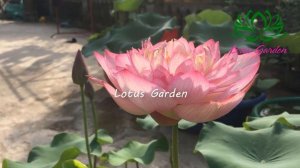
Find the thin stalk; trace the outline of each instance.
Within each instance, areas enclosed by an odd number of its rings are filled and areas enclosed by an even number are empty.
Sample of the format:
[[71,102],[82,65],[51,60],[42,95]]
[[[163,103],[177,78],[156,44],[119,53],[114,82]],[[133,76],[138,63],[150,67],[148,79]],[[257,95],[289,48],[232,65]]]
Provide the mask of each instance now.
[[[97,135],[98,126],[97,115],[95,109],[95,105],[93,101],[93,99],[90,99],[91,106],[93,117],[93,121],[94,129],[95,139],[98,139],[98,133]],[[94,168],[96,168],[97,162],[97,156],[94,156],[94,161],[93,165],[94,163]]]
[[90,167],[93,168],[92,162],[90,149],[88,137],[87,120],[87,114],[86,109],[85,98],[83,85],[80,85],[81,98],[81,102],[82,106],[84,127],[85,140],[87,151],[88,159]]
[[136,168],[139,168],[139,163],[138,162],[134,162],[136,163]]
[[172,165],[171,163],[172,168],[179,168],[179,164],[178,149],[178,125],[174,125],[173,127],[172,125],[172,132],[171,147],[171,157]]
[[125,162],[125,168],[128,168],[128,162]]

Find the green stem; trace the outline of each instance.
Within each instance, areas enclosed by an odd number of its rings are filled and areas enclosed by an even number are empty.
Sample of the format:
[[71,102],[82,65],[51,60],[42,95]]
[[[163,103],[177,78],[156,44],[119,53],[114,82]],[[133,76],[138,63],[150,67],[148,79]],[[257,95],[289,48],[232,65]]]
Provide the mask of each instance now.
[[[95,139],[98,139],[98,133],[97,135],[98,126],[97,115],[95,109],[95,105],[93,101],[93,99],[90,99],[91,106],[92,110],[93,118],[94,129]],[[94,161],[93,165],[94,163],[94,168],[96,168],[97,162],[97,156],[94,156]]]
[[171,144],[172,142],[171,147],[171,159],[172,165],[171,163],[172,168],[179,168],[178,146],[178,125],[174,125],[172,128],[172,135]]
[[85,139],[87,151],[88,159],[90,167],[93,168],[91,157],[91,155],[89,143],[88,137],[87,120],[86,104],[85,100],[84,91],[83,85],[80,85],[81,96],[81,100],[83,115],[83,119]]
[[136,168],[139,168],[139,164],[140,163],[136,162]]
[[125,162],[125,168],[128,168],[128,162]]

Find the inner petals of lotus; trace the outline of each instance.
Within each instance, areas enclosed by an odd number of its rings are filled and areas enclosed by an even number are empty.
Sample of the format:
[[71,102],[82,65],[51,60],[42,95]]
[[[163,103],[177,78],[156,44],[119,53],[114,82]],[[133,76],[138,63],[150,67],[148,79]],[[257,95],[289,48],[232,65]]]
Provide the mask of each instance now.
[[237,49],[233,47],[229,52],[222,56],[220,55],[219,43],[211,39],[204,43],[197,46],[183,38],[177,40],[165,41],[153,44],[148,40],[142,43],[141,49],[132,49],[124,53],[117,54],[106,50],[101,54],[95,52],[94,55],[108,77],[109,81],[102,80],[91,76],[90,79],[104,87],[112,97],[117,104],[125,111],[134,115],[144,115],[149,114],[162,125],[166,123],[176,124],[179,120],[183,119],[188,121],[200,123],[214,120],[223,116],[229,112],[241,102],[246,93],[254,82],[260,63],[260,56],[259,52],[255,51],[239,55]]

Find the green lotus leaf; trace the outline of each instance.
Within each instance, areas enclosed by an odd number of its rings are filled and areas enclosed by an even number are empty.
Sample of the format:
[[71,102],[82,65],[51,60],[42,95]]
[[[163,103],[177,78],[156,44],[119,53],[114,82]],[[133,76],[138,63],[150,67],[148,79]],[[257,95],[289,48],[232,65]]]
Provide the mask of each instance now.
[[279,79],[273,78],[269,78],[265,79],[259,79],[256,81],[256,85],[255,86],[261,91],[265,91],[271,88],[276,85],[279,81]]
[[209,167],[214,168],[298,168],[300,164],[299,156],[300,150],[300,135],[298,131],[282,127],[282,125],[278,123],[271,127],[253,131],[249,131],[242,128],[236,128],[215,122],[212,122],[205,125],[200,134],[197,144],[195,148],[195,152],[201,152],[207,161]]
[[[149,13],[138,14],[134,14],[130,15],[130,19],[137,22],[141,22],[142,24],[147,25],[151,27],[153,27],[160,28],[163,24],[164,26],[166,22],[170,21],[170,19],[173,19],[168,16],[164,16],[156,13],[151,13],[147,12]],[[174,23],[170,24],[173,26],[177,26],[176,21],[174,25]]]
[[86,165],[77,160],[68,160],[64,162],[62,168],[88,168]]
[[109,144],[113,143],[113,139],[112,138],[108,133],[107,131],[103,129],[99,129],[97,132],[98,136],[97,134],[97,142],[102,145]]
[[[148,115],[144,118],[136,118],[136,121],[143,129],[147,130],[151,130],[159,126],[159,124],[149,115]],[[178,123],[178,128],[184,130],[192,127],[198,124],[196,123],[191,122],[184,120],[180,120]]]
[[217,10],[205,9],[196,15],[197,20],[200,21],[204,21],[210,24],[215,25],[222,24],[227,22],[231,22],[232,21],[232,17],[228,14],[225,12],[221,10]]
[[273,126],[275,123],[279,123],[289,128],[295,129],[299,129],[300,127],[300,115],[298,114],[290,114],[286,112],[283,113],[278,115],[267,116],[265,117],[248,117],[246,122],[243,123],[244,128],[248,130],[254,130],[266,128]]
[[141,5],[143,1],[144,0],[114,0],[114,9],[115,11],[128,12],[132,12],[138,10]]
[[[87,154],[85,140],[84,138],[76,134],[70,133],[60,133],[54,137],[50,145],[46,145],[34,147],[29,154],[27,161],[27,163],[23,163],[6,160],[3,161],[3,168],[62,168],[62,163],[67,160],[74,159],[81,153]],[[96,140],[95,135],[89,136],[90,142],[91,154],[99,157],[102,155],[101,144],[107,143],[112,141],[111,137],[103,130],[99,129],[98,132],[98,137]]]
[[138,124],[139,125],[144,129],[147,130],[151,130],[159,126],[159,124],[149,115],[148,115],[144,118],[136,118],[136,121]]
[[180,120],[178,124],[178,128],[184,130],[188,129],[198,124],[193,122],[188,121],[181,119],[183,120]]
[[205,22],[211,25],[217,25],[226,23],[232,21],[232,17],[228,14],[225,12],[221,10],[216,10],[206,9],[201,12],[197,14],[192,13],[192,14],[186,16],[185,18],[186,24],[183,30],[183,33],[184,37],[188,37],[189,35],[189,30],[192,23],[197,21],[201,22]]
[[300,41],[300,32],[296,32],[298,33],[291,33],[284,36],[281,36],[277,38],[275,38],[266,44],[268,44],[268,46],[275,47],[279,46],[282,47],[286,47],[288,48],[288,52],[292,54],[298,54],[300,53],[300,49],[299,45]]
[[[5,159],[3,160],[2,167],[5,168],[62,168],[62,163],[67,160],[76,158],[80,153],[79,149],[75,147],[70,147],[66,149],[63,150],[55,149],[45,147],[41,149],[34,148],[32,152],[36,153],[35,154],[31,153],[32,154],[28,157],[33,157],[36,159],[30,161],[31,158],[28,158],[28,163],[24,163],[12,161]],[[39,155],[41,156],[32,156],[36,154],[37,155],[41,154]]]
[[203,43],[210,39],[213,39],[220,42],[220,48],[222,53],[228,52],[233,46],[235,46],[239,48],[251,48],[253,45],[253,43],[246,42],[244,38],[237,37],[234,33],[233,29],[233,25],[231,22],[220,25],[210,25],[204,22],[193,22],[190,27],[188,40],[193,40],[200,43]]
[[174,28],[177,26],[177,22],[175,18],[167,17],[156,14],[148,13],[139,14],[131,18],[131,21],[123,27],[114,27],[102,37],[98,39],[92,41],[88,43],[83,47],[82,52],[85,56],[89,56],[95,51],[102,52],[106,48],[116,53],[125,52],[133,47],[138,49],[141,45],[142,41],[147,40],[149,37],[153,43],[157,43],[161,38],[165,30],[169,30]]
[[126,162],[132,161],[140,163],[145,165],[149,164],[153,161],[155,154],[156,151],[168,151],[168,143],[167,138],[164,137],[157,139],[145,144],[135,141],[131,141],[127,144],[120,150],[116,152],[113,152],[115,151],[109,153],[109,163],[114,166],[119,166],[125,163]]
[[191,13],[193,14],[190,14],[186,16],[185,17],[186,24],[190,24],[195,21],[197,21],[197,18],[195,13]]

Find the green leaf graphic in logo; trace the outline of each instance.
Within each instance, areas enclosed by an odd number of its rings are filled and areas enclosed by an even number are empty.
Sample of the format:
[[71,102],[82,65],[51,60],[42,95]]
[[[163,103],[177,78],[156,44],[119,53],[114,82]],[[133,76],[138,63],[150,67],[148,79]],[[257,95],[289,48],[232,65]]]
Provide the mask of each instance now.
[[272,15],[268,10],[262,13],[263,12],[258,11],[254,13],[252,10],[251,10],[244,14],[239,15],[237,19],[234,24],[234,30],[237,35],[244,37],[247,41],[252,42],[267,42],[277,37],[285,35],[284,30],[284,25],[281,17],[277,14],[273,16]]

